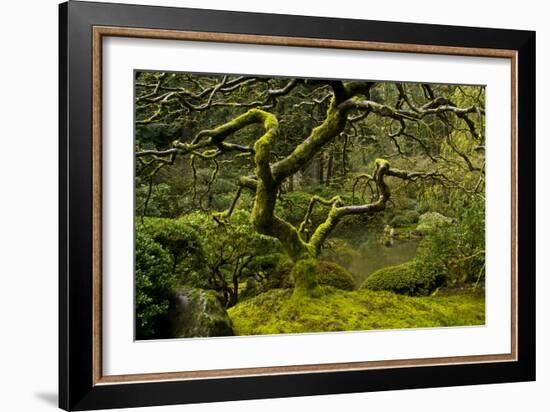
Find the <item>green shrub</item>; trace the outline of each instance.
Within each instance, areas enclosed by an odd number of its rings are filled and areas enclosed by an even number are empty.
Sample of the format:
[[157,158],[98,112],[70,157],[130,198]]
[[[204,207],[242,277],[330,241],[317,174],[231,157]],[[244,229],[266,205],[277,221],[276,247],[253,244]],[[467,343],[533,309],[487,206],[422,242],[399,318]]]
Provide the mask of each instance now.
[[390,225],[394,227],[407,226],[418,222],[420,216],[418,212],[414,210],[403,210],[394,216],[390,221]]
[[265,285],[266,289],[293,288],[294,286],[294,282],[292,278],[291,273],[293,267],[293,263],[287,259],[281,259],[281,260],[274,270],[270,273],[266,280]]
[[399,265],[387,267],[379,270],[369,275],[361,286],[361,289],[380,290],[390,291],[401,294],[414,295],[425,295],[430,293],[442,284],[443,274],[436,271],[428,270],[415,262],[411,261]]
[[[351,273],[343,267],[336,263],[329,261],[317,261],[315,271],[319,285],[328,285],[343,290],[354,290],[356,286],[355,279]],[[266,285],[266,289],[285,288],[294,288],[294,280],[292,276],[292,271],[294,264],[288,260],[284,260],[276,268],[267,281]]]
[[250,224],[250,213],[244,210],[236,210],[224,225],[221,217],[218,223],[211,214],[197,211],[176,219],[160,218],[145,218],[143,225],[138,218],[137,230],[147,234],[171,254],[174,263],[172,270],[178,277],[179,284],[204,289],[214,289],[219,291],[232,286],[233,281],[232,277],[236,272],[241,282],[250,277],[264,278],[275,268],[280,260],[281,247],[277,240],[257,233]]
[[136,265],[135,269],[136,277],[136,334],[138,339],[144,339],[154,337],[158,332],[158,326],[159,318],[167,312],[172,291],[176,284],[176,278],[173,272],[173,260],[170,254],[158,243],[144,233],[137,231],[136,236]]
[[316,268],[318,279],[318,283],[322,285],[326,285],[334,287],[338,289],[350,291],[356,289],[355,279],[349,271],[336,263],[327,261],[319,261]]
[[398,199],[398,205],[400,209],[412,210],[416,208],[418,205],[416,199],[405,197],[401,197],[403,198]]
[[485,236],[484,209],[483,204],[476,206],[475,204],[464,208],[461,216],[457,223],[452,225],[444,225],[430,232],[421,242],[417,250],[415,261],[426,271],[445,274],[445,280],[448,285],[453,285],[478,282],[479,279],[483,277],[485,268]]
[[176,274],[180,283],[199,288],[205,288],[208,286],[205,274],[205,266],[206,258],[200,232],[194,227],[184,220],[180,219],[154,218],[145,218],[143,224],[138,223],[138,231],[144,232],[171,254],[173,261],[172,272]]
[[439,286],[454,287],[472,283],[478,285],[483,278],[485,269],[485,212],[483,200],[470,199],[460,199],[460,203],[456,203],[452,206],[457,211],[458,219],[454,220],[435,212],[430,212],[421,216],[418,227],[425,235],[418,247],[413,261],[401,265],[384,268],[370,275],[365,281],[362,287],[375,290],[390,290],[398,293],[411,294],[428,294]]
[[421,215],[418,220],[418,225],[416,229],[419,233],[426,234],[432,233],[441,228],[449,225],[453,223],[453,219],[436,212],[428,212]]
[[238,298],[238,286],[246,282],[247,278],[253,277],[260,281],[273,271],[280,259],[281,249],[280,243],[277,239],[259,234],[255,231],[250,222],[250,213],[245,210],[236,209],[229,218],[218,216],[218,222],[209,214],[197,211],[178,218],[179,223],[188,225],[196,231],[199,235],[204,255],[201,268],[196,272],[202,274],[201,281],[206,284],[202,287],[220,292],[225,305],[230,306],[234,304]]
[[154,184],[149,190],[149,182],[144,182],[136,181],[136,205],[138,205],[139,210],[136,211],[140,217],[143,213],[145,205],[147,202],[146,216],[154,216],[159,217],[172,215],[175,211],[177,203],[175,198],[172,192],[172,188],[168,184],[164,183]]

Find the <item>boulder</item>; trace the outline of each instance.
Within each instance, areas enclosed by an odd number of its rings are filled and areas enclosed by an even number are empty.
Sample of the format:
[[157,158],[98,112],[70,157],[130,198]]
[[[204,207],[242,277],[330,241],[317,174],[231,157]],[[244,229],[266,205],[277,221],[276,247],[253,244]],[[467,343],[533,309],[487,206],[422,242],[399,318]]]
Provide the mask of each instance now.
[[227,336],[234,335],[232,323],[225,309],[220,302],[215,291],[192,288],[179,288],[176,292],[171,302],[168,314],[168,318],[171,337],[176,338]]

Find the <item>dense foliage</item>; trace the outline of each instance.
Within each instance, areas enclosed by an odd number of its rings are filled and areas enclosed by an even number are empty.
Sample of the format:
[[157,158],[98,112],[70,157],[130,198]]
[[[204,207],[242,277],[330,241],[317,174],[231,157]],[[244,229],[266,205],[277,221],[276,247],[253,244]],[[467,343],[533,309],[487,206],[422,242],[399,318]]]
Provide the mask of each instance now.
[[219,292],[224,306],[230,307],[237,303],[239,295],[239,286],[250,278],[260,282],[265,282],[268,272],[274,269],[281,257],[279,244],[275,240],[252,231],[249,224],[249,213],[244,210],[239,210],[233,214],[231,224],[222,224],[215,220],[211,216],[201,212],[193,212],[176,219],[156,218],[147,218],[138,224],[138,230],[147,233],[169,252],[173,266],[170,272],[178,278],[179,284],[205,289],[212,289]]
[[[216,296],[222,309],[238,319],[236,333],[271,333],[276,329],[266,326],[242,327],[242,317],[276,298],[297,302],[273,304],[273,317],[281,307],[302,308],[304,314],[329,296],[338,300],[390,302],[407,311],[412,301],[396,298],[390,292],[415,296],[419,299],[437,299],[442,292],[446,297],[433,305],[451,304],[453,320],[440,323],[458,324],[483,318],[482,306],[485,270],[485,87],[471,86],[277,78],[136,71],[136,317],[138,337],[159,337],[159,319],[169,317],[180,296]],[[461,321],[461,305],[453,305],[452,290],[468,301],[474,295],[476,302]],[[298,320],[281,328],[286,332],[310,330]],[[379,313],[370,315],[382,329],[394,321],[381,322]],[[369,325],[347,323],[343,328],[370,329]],[[411,326],[434,325],[417,317]],[[400,255],[400,249],[412,250],[412,255]],[[190,336],[180,329],[177,336]]]
[[176,279],[172,272],[173,260],[169,253],[160,245],[144,233],[138,231],[136,237],[136,335],[138,339],[149,338],[159,333],[158,326],[159,317],[167,312],[171,291],[176,285]]

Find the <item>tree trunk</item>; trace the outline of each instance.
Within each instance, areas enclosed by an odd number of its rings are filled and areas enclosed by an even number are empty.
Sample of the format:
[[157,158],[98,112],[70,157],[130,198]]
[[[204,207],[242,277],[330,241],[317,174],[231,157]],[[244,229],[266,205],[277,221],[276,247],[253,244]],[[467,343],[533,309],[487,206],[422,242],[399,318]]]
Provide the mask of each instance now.
[[305,257],[297,261],[294,266],[291,273],[294,279],[295,284],[293,294],[293,298],[298,298],[306,296],[309,297],[320,297],[320,290],[318,285],[316,268],[318,262],[316,258],[311,256],[305,256]]
[[294,175],[292,175],[289,177],[289,181],[288,190],[289,192],[293,192],[294,190]]
[[324,155],[322,152],[318,157],[318,173],[317,180],[318,184],[323,185],[324,181],[323,171],[324,167]]
[[325,185],[328,187],[330,184],[333,174],[333,168],[334,158],[332,153],[329,153],[329,154],[326,177],[325,181]]

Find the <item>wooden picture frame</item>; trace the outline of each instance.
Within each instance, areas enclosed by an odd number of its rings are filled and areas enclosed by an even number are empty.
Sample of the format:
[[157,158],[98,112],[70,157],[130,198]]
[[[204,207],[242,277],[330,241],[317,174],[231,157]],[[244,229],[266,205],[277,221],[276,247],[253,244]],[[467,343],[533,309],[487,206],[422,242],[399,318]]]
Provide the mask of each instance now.
[[[535,380],[535,32],[523,31],[279,15],[82,2],[71,2],[60,4],[60,76],[60,146],[59,351],[59,406],[66,410],[80,410],[326,394]],[[103,375],[102,367],[102,181],[109,177],[102,174],[102,39],[109,36],[119,37],[269,45],[484,57],[511,59],[512,91],[510,114],[512,137],[511,256],[511,352],[504,354],[282,366],[122,375]]]

